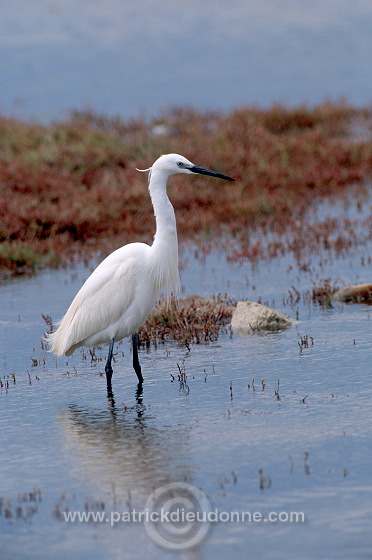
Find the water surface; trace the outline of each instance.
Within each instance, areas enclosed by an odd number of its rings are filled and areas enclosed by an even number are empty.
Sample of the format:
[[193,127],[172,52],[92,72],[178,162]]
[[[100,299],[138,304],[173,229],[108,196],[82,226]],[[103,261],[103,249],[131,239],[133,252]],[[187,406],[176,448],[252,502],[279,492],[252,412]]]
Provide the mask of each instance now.
[[71,109],[91,109],[99,113],[129,117],[140,114],[157,114],[169,106],[193,106],[203,109],[229,109],[243,104],[267,106],[276,103],[296,104],[306,102],[312,104],[342,97],[357,105],[369,103],[372,97],[370,68],[372,4],[367,0],[356,0],[352,3],[344,0],[288,0],[284,3],[273,0],[235,0],[227,5],[209,0],[184,4],[162,0],[152,4],[142,0],[132,3],[113,0],[104,3],[90,0],[49,1],[37,0],[30,1],[2,2],[0,23],[1,86],[0,111],[8,115],[47,121],[64,118]]
[[[191,249],[182,251],[184,293],[214,294],[227,292],[232,298],[268,301],[295,320],[290,330],[272,334],[239,335],[225,332],[213,343],[185,348],[171,343],[139,353],[145,380],[142,392],[137,387],[127,340],[116,346],[112,399],[107,399],[104,372],[105,351],[78,352],[71,358],[57,358],[41,349],[40,340],[45,326],[40,313],[59,318],[90,271],[81,266],[42,272],[32,277],[12,279],[2,284],[0,298],[1,317],[0,460],[2,511],[0,522],[3,559],[89,558],[164,558],[165,551],[151,541],[141,523],[65,523],[61,511],[99,511],[102,507],[108,516],[143,508],[152,491],[169,482],[186,482],[200,488],[208,497],[213,507],[222,511],[305,512],[306,523],[218,523],[197,551],[167,552],[168,558],[225,558],[233,552],[236,558],[258,557],[266,559],[311,558],[369,558],[371,547],[371,367],[371,307],[364,305],[340,305],[324,309],[301,300],[292,306],[286,304],[288,289],[294,284],[301,291],[311,288],[313,279],[320,274],[348,283],[365,279],[370,270],[361,265],[359,250],[370,255],[371,245],[355,250],[355,258],[334,258],[306,273],[298,270],[290,255],[256,267],[228,264],[224,255],[214,252],[199,261]],[[314,343],[300,349],[299,343],[308,334]]]

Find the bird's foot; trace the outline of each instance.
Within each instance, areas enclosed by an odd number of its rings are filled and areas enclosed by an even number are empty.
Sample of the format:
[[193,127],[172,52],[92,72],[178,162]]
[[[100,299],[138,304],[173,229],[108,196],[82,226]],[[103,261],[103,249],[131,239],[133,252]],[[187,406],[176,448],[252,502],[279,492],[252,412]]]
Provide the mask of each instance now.
[[132,335],[133,357],[133,367],[137,376],[139,384],[143,384],[143,377],[141,371],[141,367],[139,362],[138,353],[138,335],[135,331]]
[[143,383],[143,377],[141,371],[141,367],[139,363],[139,362],[133,364],[133,367],[137,376],[139,385],[142,385]]
[[106,365],[105,370],[107,385],[108,389],[111,389],[111,379],[113,374],[113,370],[110,363],[110,365]]

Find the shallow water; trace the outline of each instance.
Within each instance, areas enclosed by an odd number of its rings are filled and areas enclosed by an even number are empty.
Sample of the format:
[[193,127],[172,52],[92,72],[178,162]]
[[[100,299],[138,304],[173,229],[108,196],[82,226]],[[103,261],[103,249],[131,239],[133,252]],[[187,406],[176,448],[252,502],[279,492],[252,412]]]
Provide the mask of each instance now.
[[[221,335],[215,343],[191,346],[189,351],[173,343],[139,352],[145,383],[139,392],[131,365],[129,341],[116,345],[112,399],[107,397],[103,372],[105,351],[79,352],[71,358],[58,359],[42,350],[40,341],[45,325],[40,313],[60,317],[89,272],[83,266],[42,272],[31,278],[17,278],[3,283],[0,294],[1,321],[0,462],[2,505],[0,519],[2,559],[93,558],[164,558],[165,550],[150,539],[142,523],[116,522],[117,516],[134,509],[142,511],[151,492],[172,481],[199,487],[219,512],[281,513],[284,520],[290,512],[304,512],[305,523],[223,521],[210,524],[211,530],[196,550],[167,551],[167,558],[222,559],[233,553],[236,558],[369,558],[372,544],[371,521],[372,476],[371,463],[371,307],[366,305],[339,305],[327,310],[301,301],[291,306],[285,303],[292,284],[302,291],[310,289],[316,276],[338,278],[339,284],[367,280],[370,270],[360,264],[360,256],[370,254],[372,246],[364,246],[345,259],[324,259],[309,272],[299,272],[290,256],[257,266],[227,264],[225,257],[215,252],[198,261],[191,250],[182,251],[184,292],[205,295],[228,293],[230,297],[266,301],[296,320],[290,329],[275,334]],[[65,522],[62,511],[102,511],[106,512],[103,522]],[[313,337],[309,347],[300,349],[300,336]]]

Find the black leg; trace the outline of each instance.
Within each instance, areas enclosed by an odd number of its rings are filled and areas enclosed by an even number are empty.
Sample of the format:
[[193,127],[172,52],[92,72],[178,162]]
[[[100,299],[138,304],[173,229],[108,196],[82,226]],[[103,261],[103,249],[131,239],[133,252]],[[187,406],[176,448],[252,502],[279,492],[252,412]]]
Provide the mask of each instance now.
[[111,364],[113,355],[114,339],[111,339],[109,347],[108,355],[107,360],[105,367],[106,378],[107,382],[107,387],[110,391],[111,389],[111,380],[113,372],[112,366]]
[[143,384],[143,377],[141,372],[141,368],[138,357],[138,335],[135,331],[132,335],[133,360],[133,367],[136,373],[138,378],[139,384]]

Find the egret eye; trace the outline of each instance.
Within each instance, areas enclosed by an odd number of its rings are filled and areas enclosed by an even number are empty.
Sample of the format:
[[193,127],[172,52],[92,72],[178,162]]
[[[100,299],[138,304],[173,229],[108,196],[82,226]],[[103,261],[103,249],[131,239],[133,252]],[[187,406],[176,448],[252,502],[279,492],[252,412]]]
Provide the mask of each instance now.
[[177,166],[183,168],[184,166],[183,162],[179,162],[178,161]]

